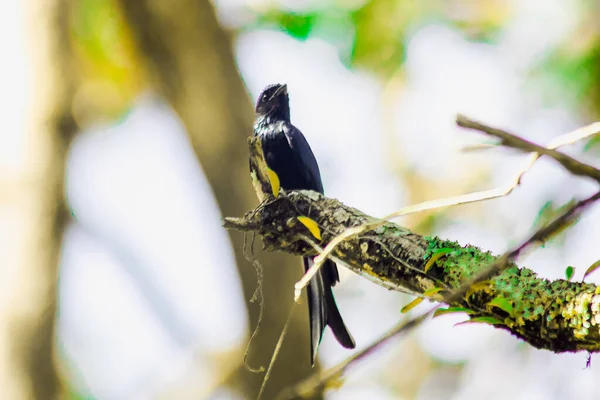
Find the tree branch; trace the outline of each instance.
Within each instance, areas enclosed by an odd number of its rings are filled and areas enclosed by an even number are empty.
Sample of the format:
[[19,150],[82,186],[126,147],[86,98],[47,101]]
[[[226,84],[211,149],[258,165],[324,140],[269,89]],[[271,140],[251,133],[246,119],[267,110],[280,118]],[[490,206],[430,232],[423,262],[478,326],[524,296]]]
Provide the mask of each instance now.
[[457,125],[466,128],[476,130],[501,139],[502,145],[526,152],[535,153],[553,158],[572,174],[574,175],[590,177],[600,183],[600,171],[592,166],[582,163],[571,157],[553,149],[544,147],[499,129],[490,127],[459,114],[456,119]]
[[[494,276],[505,269],[513,259],[517,257],[520,253],[537,242],[546,240],[569,224],[575,215],[600,197],[600,192],[589,198],[575,204],[546,226],[540,229],[520,245],[506,252],[471,278],[457,289],[444,293],[443,302],[451,304],[460,300],[471,289],[485,280]],[[407,321],[402,321],[388,331],[381,337],[370,345],[329,369],[321,373],[317,373],[282,392],[278,398],[285,399],[310,398],[319,391],[324,389],[333,380],[339,379],[349,366],[372,353],[392,338],[401,334],[405,334],[416,327],[432,314],[439,309],[439,305],[432,308],[427,312]],[[497,303],[489,302],[492,306],[501,308],[512,316],[514,312],[511,304],[505,299],[502,305],[499,301],[500,297],[495,299]],[[423,269],[424,273],[443,255],[447,254],[449,249],[445,248],[443,252],[438,252],[429,259]],[[301,238],[307,242],[320,253],[319,258],[326,252],[311,239],[301,234]],[[335,256],[330,256],[337,263],[347,265]],[[428,292],[424,292],[422,296],[427,297]],[[479,317],[486,318],[489,324],[489,317]],[[352,231],[353,227],[345,231]],[[327,247],[331,247],[332,241]]]
[[[518,267],[513,261],[526,249],[547,240],[576,220],[581,212],[600,198],[600,192],[574,204],[547,225],[538,230],[520,245],[498,257],[472,246],[461,246],[457,243],[419,236],[387,220],[418,211],[486,199],[481,192],[423,203],[405,208],[383,219],[374,218],[313,192],[305,191],[279,195],[272,189],[259,139],[249,139],[253,185],[262,205],[242,218],[225,218],[225,228],[256,232],[264,238],[267,250],[280,250],[303,255],[318,253],[313,266],[296,285],[295,297],[312,276],[310,271],[327,257],[387,288],[415,294],[421,297],[448,304],[470,315],[473,322],[485,322],[506,330],[527,341],[534,346],[560,352],[584,350],[597,352],[600,294],[596,286],[559,280],[552,282],[539,278],[530,270]],[[502,145],[533,152],[527,165],[510,188],[495,190],[506,194],[519,184],[521,177],[541,154],[554,158],[572,173],[594,178],[596,169],[556,152],[548,151],[598,133],[596,123],[557,138],[547,149],[510,134],[478,123],[459,115],[456,122],[503,138]],[[425,314],[397,325],[368,347],[323,373],[317,373],[280,393],[280,398],[308,398],[342,375],[350,364],[366,356],[391,338],[414,328],[440,307],[436,306]],[[324,248],[304,231],[326,244]],[[305,225],[307,218],[314,224]]]
[[297,217],[309,217],[319,226],[322,243],[336,242],[336,246],[329,246],[329,255],[353,271],[385,287],[414,294],[468,310],[471,318],[486,321],[519,337],[536,347],[558,352],[575,351],[597,351],[600,347],[600,298],[595,285],[562,280],[550,281],[539,278],[532,270],[517,267],[513,259],[534,242],[542,242],[573,220],[580,211],[600,198],[600,192],[574,205],[548,225],[535,233],[522,245],[499,257],[473,246],[464,246],[434,237],[424,237],[393,223],[369,216],[334,199],[330,199],[311,191],[294,191],[273,197],[259,140],[255,138],[249,140],[254,183],[259,198],[264,199],[260,206],[242,218],[225,218],[225,228],[256,232],[262,237],[266,250],[283,251],[298,255],[314,255],[316,245],[307,239],[308,229]]
[[[584,350],[594,352],[600,350],[600,294],[596,294],[596,285],[562,280],[550,281],[540,278],[532,271],[509,262],[507,268],[500,274],[470,289],[466,295],[451,302],[449,306],[470,309],[472,318],[486,317],[497,320],[496,327],[506,330],[536,347],[559,353]],[[387,288],[412,292],[421,295],[436,288],[444,290],[426,297],[435,301],[443,301],[443,291],[456,290],[489,264],[497,260],[497,256],[473,246],[464,246],[435,237],[424,237],[390,222],[376,229],[365,231],[339,244],[332,254],[353,271]],[[225,228],[256,232],[263,238],[267,251],[283,251],[298,255],[315,255],[315,251],[302,237],[308,234],[307,228],[297,220],[297,216],[308,216],[321,226],[323,242],[326,243],[345,230],[371,222],[373,218],[334,199],[324,197],[317,193],[302,191],[289,193],[267,202],[242,218],[225,218]],[[443,249],[448,252],[425,273],[424,267],[435,253]],[[498,298],[505,299],[508,306],[501,308],[495,305]]]

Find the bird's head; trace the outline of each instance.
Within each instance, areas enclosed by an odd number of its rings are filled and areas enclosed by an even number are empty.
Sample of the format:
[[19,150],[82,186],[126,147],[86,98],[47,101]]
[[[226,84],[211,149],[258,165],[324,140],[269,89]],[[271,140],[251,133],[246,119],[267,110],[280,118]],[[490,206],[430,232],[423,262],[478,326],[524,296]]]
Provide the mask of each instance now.
[[266,87],[260,95],[257,102],[255,111],[257,116],[266,116],[278,120],[284,120],[289,121],[290,117],[289,98],[286,84],[274,84]]

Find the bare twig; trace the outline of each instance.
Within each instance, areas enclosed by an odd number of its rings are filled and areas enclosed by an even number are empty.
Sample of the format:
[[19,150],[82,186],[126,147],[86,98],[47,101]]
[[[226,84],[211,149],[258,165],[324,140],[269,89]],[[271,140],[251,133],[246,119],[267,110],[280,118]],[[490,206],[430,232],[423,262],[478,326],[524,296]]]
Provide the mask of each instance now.
[[266,372],[260,387],[260,389],[256,400],[260,400],[263,394],[267,384],[270,378],[273,367],[278,356],[280,352],[282,344],[287,332],[293,312],[297,303],[294,302],[290,310],[287,318],[283,328],[279,337],[271,358]]
[[355,362],[361,360],[386,343],[391,339],[416,327],[430,315],[438,306],[428,312],[422,315],[412,319],[403,321],[391,329],[377,340],[363,350],[357,352],[342,362],[331,368],[319,374],[315,374],[307,378],[296,385],[283,391],[278,397],[278,399],[308,399],[313,398],[315,394],[326,388],[329,382],[334,381],[341,378],[344,372]]
[[[420,293],[413,291],[408,290],[402,286],[396,285],[391,282],[386,282],[375,279],[371,274],[359,271],[353,271],[361,276],[377,284],[386,288],[386,289],[398,291],[407,294],[416,296],[420,295]],[[310,245],[317,253],[321,254],[326,251],[313,240],[305,235],[298,235],[301,239]],[[344,261],[332,254],[328,254],[327,258],[328,257],[338,265],[343,266],[351,271],[353,269]],[[396,258],[398,261],[398,258],[392,255],[391,256]]]
[[505,146],[532,153],[537,153],[541,155],[545,155],[552,158],[562,165],[566,169],[574,175],[589,177],[600,183],[600,171],[592,166],[578,161],[571,157],[560,152],[539,145],[502,130],[485,125],[459,114],[456,119],[457,125],[466,128],[476,130],[501,139],[501,144]]
[[600,122],[595,122],[590,124],[576,129],[568,133],[562,135],[554,139],[547,148],[554,149],[565,145],[572,144],[576,142],[596,135],[600,133]]
[[372,229],[380,223],[375,223],[373,224],[367,224],[357,227],[348,229],[333,239],[323,250],[318,253],[320,254],[313,259],[314,263],[311,267],[298,282],[294,285],[294,301],[297,302],[301,296],[301,292],[308,284],[312,278],[316,274],[323,263],[328,258],[339,243],[365,231],[366,229]]
[[[254,254],[254,248],[255,234],[253,233],[250,245],[250,252],[248,255],[246,244],[247,246],[247,238],[245,232],[244,237],[244,242],[243,253],[247,260],[252,264],[255,269],[257,277],[257,286],[250,300],[250,303],[257,301],[259,302],[259,312],[255,328],[250,337],[247,344],[243,359],[244,368],[253,373],[261,373],[265,371],[264,367],[261,365],[257,368],[252,367],[249,362],[248,357],[252,343],[258,335],[264,315],[264,304],[263,281],[263,267],[255,257]],[[262,386],[259,392],[259,396],[263,389]]]

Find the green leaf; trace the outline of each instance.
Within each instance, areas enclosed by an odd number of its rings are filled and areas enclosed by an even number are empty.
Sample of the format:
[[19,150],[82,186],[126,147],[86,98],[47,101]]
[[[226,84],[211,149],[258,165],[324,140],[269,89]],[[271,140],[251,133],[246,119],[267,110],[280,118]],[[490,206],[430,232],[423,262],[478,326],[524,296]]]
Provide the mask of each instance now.
[[460,307],[449,307],[447,308],[440,308],[436,309],[433,315],[434,318],[442,315],[454,313],[461,313],[463,312],[468,314],[472,314],[474,312],[471,310],[466,308]]
[[595,262],[586,270],[586,271],[583,277],[583,281],[584,281],[586,277],[592,273],[597,269],[600,267],[600,260],[599,260]]
[[490,288],[489,287],[491,283],[491,281],[490,280],[486,280],[484,281],[478,282],[472,285],[471,286],[468,290],[465,295],[465,299],[469,299],[471,295],[479,291],[485,291]]
[[453,250],[454,249],[446,248],[441,248],[443,249],[438,249],[431,257],[426,264],[424,268],[424,272],[427,273],[428,270],[442,257],[452,252]]
[[513,316],[514,311],[513,306],[507,299],[501,296],[499,296],[495,298],[488,304],[492,307],[496,307],[499,308],[507,313],[511,316]]
[[539,227],[551,220],[555,213],[555,206],[554,201],[548,200],[540,209],[536,218],[534,222],[534,227]]
[[324,388],[325,390],[334,389],[338,389],[342,387],[344,383],[345,379],[343,376],[344,369],[340,369],[337,373],[331,375],[325,380],[324,384]]
[[596,135],[589,139],[587,143],[585,144],[584,149],[585,152],[594,152],[597,156],[600,152],[600,136]]
[[568,266],[565,271],[565,275],[567,280],[570,281],[573,276],[574,272],[575,272],[575,268],[571,266]]
[[600,67],[600,44],[595,36],[588,39],[582,39],[576,49],[568,40],[562,45],[548,52],[537,66],[529,74],[538,87],[544,88],[542,94],[544,98],[551,102],[558,100],[562,101],[566,104],[591,106],[594,110],[598,110],[600,76],[598,72]]
[[297,218],[311,233],[317,240],[321,241],[322,239],[321,232],[317,222],[312,219],[308,217],[302,216],[298,216]]
[[401,309],[401,313],[406,313],[417,306],[418,305],[425,299],[419,297],[415,299]]
[[355,31],[354,41],[350,61],[350,66],[356,68],[367,69],[388,79],[394,75],[401,66],[405,56],[405,36],[407,28],[429,7],[423,4],[428,2],[412,2],[392,0],[367,0],[363,6],[353,12],[351,16]]
[[256,27],[263,27],[276,26],[291,36],[303,40],[309,36],[315,24],[317,17],[316,13],[310,13],[302,14],[298,13],[282,12],[279,10],[271,10],[261,14],[256,22]]
[[[561,205],[557,205],[554,201],[551,200],[545,203],[540,210],[534,222],[533,227],[534,229],[538,229],[547,225],[556,218],[564,213],[568,209],[575,205],[577,200],[573,198],[569,201]],[[541,244],[543,248],[549,242],[555,239],[565,237],[561,235],[568,229],[579,221],[579,216],[576,217],[572,218],[548,238],[546,239],[546,243]]]
[[504,323],[496,318],[492,317],[477,317],[473,318],[470,318],[472,319],[466,321],[460,322],[454,325],[455,326],[466,324],[475,323],[483,323],[491,325],[500,325],[504,324]]
[[425,291],[423,294],[424,297],[431,297],[439,292],[443,290],[443,288],[437,287],[430,289]]

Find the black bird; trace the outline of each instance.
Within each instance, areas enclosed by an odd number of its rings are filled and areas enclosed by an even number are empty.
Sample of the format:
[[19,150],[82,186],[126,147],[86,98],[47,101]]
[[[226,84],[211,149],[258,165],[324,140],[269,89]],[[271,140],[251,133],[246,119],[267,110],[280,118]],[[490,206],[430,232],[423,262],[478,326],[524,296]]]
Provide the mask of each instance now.
[[[267,166],[277,174],[282,189],[289,190],[312,190],[324,193],[318,164],[310,147],[301,131],[291,124],[288,92],[286,84],[275,84],[266,87],[259,97],[256,106],[256,120],[254,126],[254,135],[260,137]],[[339,281],[337,266],[332,260],[326,260],[307,288],[311,343],[311,362],[314,366],[316,355],[325,327],[329,325],[339,343],[346,348],[355,348],[355,343],[344,323],[335,302],[331,288]],[[313,265],[312,258],[303,257],[305,272]]]

